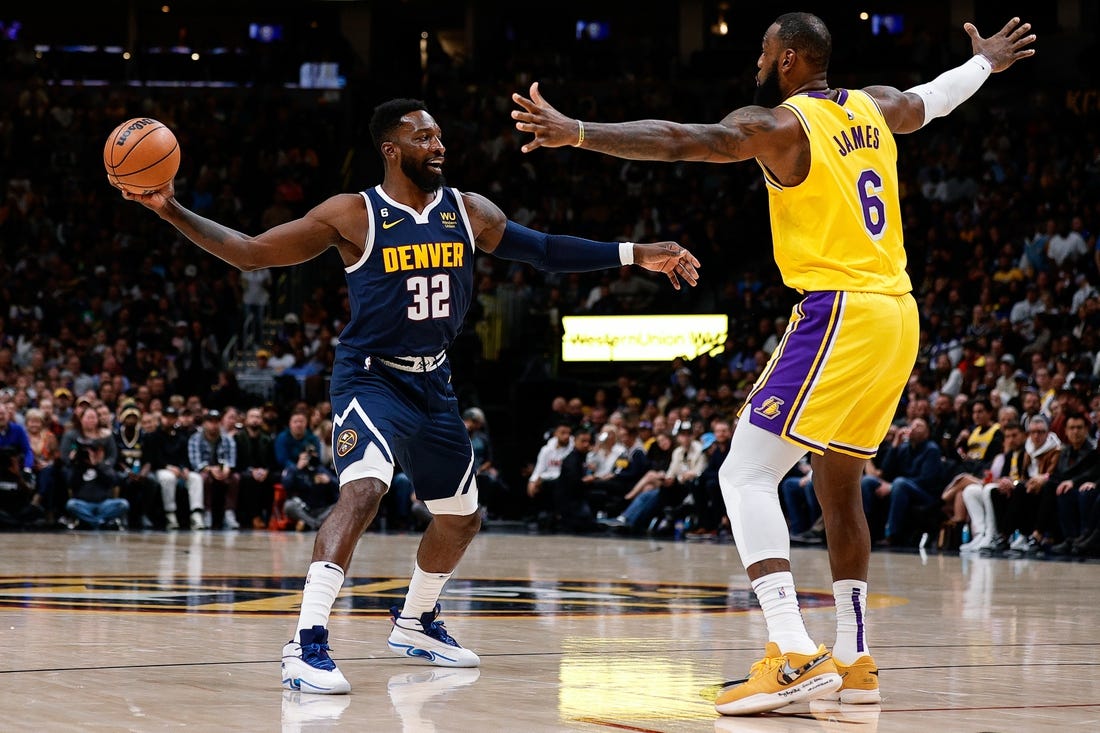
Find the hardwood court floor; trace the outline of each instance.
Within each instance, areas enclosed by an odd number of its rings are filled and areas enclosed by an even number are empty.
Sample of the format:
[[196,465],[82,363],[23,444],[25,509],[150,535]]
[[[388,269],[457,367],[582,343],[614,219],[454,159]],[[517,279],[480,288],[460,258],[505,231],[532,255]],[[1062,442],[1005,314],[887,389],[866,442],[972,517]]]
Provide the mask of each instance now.
[[[427,667],[387,654],[385,608],[401,601],[418,536],[365,535],[330,624],[333,654],[354,688],[351,696],[327,697],[280,691],[278,656],[296,621],[296,602],[312,548],[312,533],[0,533],[0,628],[4,640],[0,676],[5,702],[0,731],[318,731],[338,729],[411,733],[506,731],[807,731],[906,732],[1100,730],[1100,564],[875,552],[871,568],[870,644],[881,669],[884,704],[833,711],[801,704],[767,716],[719,719],[710,704],[718,682],[742,676],[764,648],[765,633],[733,545],[484,533],[474,542],[442,600],[449,631],[483,658],[479,671]],[[793,561],[811,635],[831,644],[834,624],[826,555],[821,549],[795,549]]]

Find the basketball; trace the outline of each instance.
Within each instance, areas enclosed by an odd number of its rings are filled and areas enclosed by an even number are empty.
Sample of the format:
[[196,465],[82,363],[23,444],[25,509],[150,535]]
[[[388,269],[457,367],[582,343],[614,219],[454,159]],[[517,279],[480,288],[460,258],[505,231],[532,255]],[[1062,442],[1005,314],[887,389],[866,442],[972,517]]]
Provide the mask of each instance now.
[[104,149],[103,158],[109,181],[131,193],[142,194],[150,193],[161,188],[174,179],[179,167],[180,159],[179,145],[173,132],[160,121],[146,117],[129,119],[116,127],[108,137]]

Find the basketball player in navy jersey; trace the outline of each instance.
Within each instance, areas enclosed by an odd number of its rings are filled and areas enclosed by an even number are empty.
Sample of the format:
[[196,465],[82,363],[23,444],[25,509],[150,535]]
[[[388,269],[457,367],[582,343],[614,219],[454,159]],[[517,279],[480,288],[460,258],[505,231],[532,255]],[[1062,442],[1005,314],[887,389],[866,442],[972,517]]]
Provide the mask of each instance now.
[[153,210],[199,247],[243,270],[292,265],[311,259],[334,246],[343,257],[352,313],[340,337],[332,375],[333,453],[340,480],[340,499],[318,532],[305,584],[295,638],[283,648],[282,685],[289,689],[322,694],[348,693],[351,687],[328,654],[328,619],[358,541],[372,520],[392,479],[395,462],[405,469],[434,518],[422,537],[404,605],[391,608],[393,626],[388,645],[396,654],[446,667],[477,667],[479,656],[457,644],[438,619],[440,593],[480,526],[472,447],[451,384],[447,351],[462,323],[473,294],[474,248],[555,272],[588,271],[634,264],[667,275],[673,287],[696,284],[698,259],[673,241],[647,244],[601,242],[534,231],[508,220],[500,208],[483,196],[444,186],[445,149],[438,124],[418,99],[392,99],[375,108],[369,129],[385,168],[383,184],[359,193],[334,195],[301,217],[253,237],[235,231],[189,211],[175,199],[172,184],[149,195],[123,194]]

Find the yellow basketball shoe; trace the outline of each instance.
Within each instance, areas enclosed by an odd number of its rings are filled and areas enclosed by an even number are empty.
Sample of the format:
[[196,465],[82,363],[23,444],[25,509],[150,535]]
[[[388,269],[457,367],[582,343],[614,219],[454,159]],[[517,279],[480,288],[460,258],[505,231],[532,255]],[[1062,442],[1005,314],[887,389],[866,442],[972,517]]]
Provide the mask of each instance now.
[[869,704],[882,702],[879,686],[879,671],[873,659],[868,655],[863,655],[857,659],[850,665],[845,665],[834,659],[834,663],[842,681],[841,688],[826,698],[848,704]]
[[820,698],[838,690],[841,685],[841,680],[830,654],[822,644],[814,654],[782,653],[774,642],[768,642],[764,659],[752,664],[748,678],[728,683],[716,698],[715,709],[723,715],[744,715],[771,711],[793,703]]

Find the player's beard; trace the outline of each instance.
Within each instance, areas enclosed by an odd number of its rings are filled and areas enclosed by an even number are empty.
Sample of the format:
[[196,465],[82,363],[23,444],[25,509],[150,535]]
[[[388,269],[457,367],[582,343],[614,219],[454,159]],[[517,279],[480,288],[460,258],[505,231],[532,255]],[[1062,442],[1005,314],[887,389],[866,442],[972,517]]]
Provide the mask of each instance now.
[[777,106],[784,100],[779,85],[778,61],[774,61],[771,67],[763,80],[757,84],[754,96],[754,104],[769,108]]
[[422,164],[417,164],[404,158],[401,163],[402,172],[419,188],[426,193],[432,193],[439,190],[445,184],[444,175],[435,173]]

